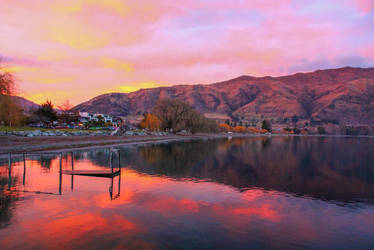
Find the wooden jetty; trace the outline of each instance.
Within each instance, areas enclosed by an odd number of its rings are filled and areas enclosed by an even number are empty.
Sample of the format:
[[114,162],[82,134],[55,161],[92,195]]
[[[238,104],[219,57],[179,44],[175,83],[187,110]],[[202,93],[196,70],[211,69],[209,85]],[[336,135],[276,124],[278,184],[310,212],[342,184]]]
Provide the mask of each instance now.
[[[120,155],[120,151],[111,149],[110,154],[110,169],[98,170],[74,170],[74,161],[73,152],[72,155],[72,163],[71,161],[72,169],[70,170],[64,170],[60,169],[61,172],[62,170],[62,174],[70,175],[74,176],[75,175],[87,176],[100,177],[112,178],[116,176],[120,175],[121,171]],[[113,152],[114,152],[118,154],[118,169],[116,170],[114,169],[113,158]]]
[[[62,195],[62,174],[71,175],[71,192],[74,188],[74,176],[76,175],[97,177],[101,177],[110,178],[111,180],[109,191],[110,199],[113,200],[120,196],[121,174],[121,162],[120,160],[121,154],[120,150],[116,149],[110,149],[110,169],[94,170],[74,170],[74,154],[75,153],[71,152],[71,170],[62,170],[62,152],[58,153],[51,153],[59,155],[59,193],[45,192],[40,191],[20,190],[12,190],[14,191],[27,192],[31,192],[39,194],[53,194]],[[8,190],[11,191],[12,183],[12,155],[10,152],[8,155]],[[23,176],[23,186],[25,186],[26,181],[26,153],[22,153],[23,161],[23,169],[24,167]],[[113,179],[118,176],[118,192],[113,198]],[[115,153],[118,157],[118,168],[114,168],[114,164],[113,159]],[[34,154],[44,154],[42,153],[31,153]]]
[[87,176],[102,177],[111,178],[119,175],[121,171],[119,170],[113,171],[113,172],[110,170],[65,170],[61,173],[68,175],[78,175]]

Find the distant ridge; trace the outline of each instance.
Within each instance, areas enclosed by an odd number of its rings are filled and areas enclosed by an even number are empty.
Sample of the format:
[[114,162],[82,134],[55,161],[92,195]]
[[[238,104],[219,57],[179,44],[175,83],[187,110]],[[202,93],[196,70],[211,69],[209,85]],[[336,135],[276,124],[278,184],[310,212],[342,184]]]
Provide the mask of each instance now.
[[40,106],[39,105],[22,97],[16,96],[12,96],[12,97],[15,101],[16,102],[20,105],[23,111],[27,113],[31,111],[32,110],[36,109]]
[[178,85],[174,86],[143,89],[130,93],[113,93],[101,95],[74,107],[73,110],[106,113],[117,116],[140,114],[150,111],[158,100],[164,98],[178,99],[188,103],[203,113],[221,113],[254,119],[269,118],[279,122],[288,120],[295,116],[304,119],[341,122],[347,124],[373,124],[374,120],[374,68],[361,68],[346,67],[336,69],[318,70],[307,73],[298,73],[291,75],[276,77],[264,77],[242,76],[226,81],[204,85]]

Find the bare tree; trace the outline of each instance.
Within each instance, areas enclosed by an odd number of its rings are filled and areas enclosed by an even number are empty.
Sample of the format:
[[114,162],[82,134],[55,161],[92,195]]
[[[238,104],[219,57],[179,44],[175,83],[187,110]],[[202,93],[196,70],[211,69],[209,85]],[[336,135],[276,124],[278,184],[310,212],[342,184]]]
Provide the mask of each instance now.
[[72,109],[73,107],[73,106],[70,102],[69,100],[66,100],[64,103],[59,106],[57,106],[59,110],[60,109],[62,111],[66,112]]
[[0,66],[0,124],[3,124],[11,126],[20,123],[22,116],[22,110],[16,102],[16,99],[12,97],[15,93],[15,83],[13,75],[10,73],[5,71],[3,67]]
[[158,101],[153,110],[152,114],[156,115],[161,121],[161,127],[164,129],[173,129],[175,132],[183,130],[189,131],[193,133],[200,132],[217,132],[219,129],[217,124],[213,121],[208,119],[187,104],[178,100],[165,99]]

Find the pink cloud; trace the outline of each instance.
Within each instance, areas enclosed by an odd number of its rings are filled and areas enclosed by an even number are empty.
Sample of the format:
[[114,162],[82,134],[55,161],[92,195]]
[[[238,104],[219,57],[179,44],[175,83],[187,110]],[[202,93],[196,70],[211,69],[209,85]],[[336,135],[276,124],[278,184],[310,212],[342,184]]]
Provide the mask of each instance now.
[[365,57],[370,58],[373,62],[374,60],[374,45],[371,45],[367,46],[363,48],[362,47],[362,51],[361,53],[363,57]]
[[374,7],[374,1],[370,0],[356,0],[357,7],[358,7],[360,11],[364,14],[366,14],[372,11]]

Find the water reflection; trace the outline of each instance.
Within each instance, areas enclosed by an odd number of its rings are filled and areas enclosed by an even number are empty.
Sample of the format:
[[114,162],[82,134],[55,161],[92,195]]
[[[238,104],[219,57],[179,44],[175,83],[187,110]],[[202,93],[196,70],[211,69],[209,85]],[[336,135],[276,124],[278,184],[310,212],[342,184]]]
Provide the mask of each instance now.
[[8,183],[8,178],[4,177],[3,176],[1,172],[0,175],[0,230],[8,225],[11,219],[12,218],[14,201],[18,200],[18,193],[9,192],[7,189]]
[[[114,178],[102,178],[60,174],[60,162],[62,170],[110,170],[112,164],[118,167],[117,159],[111,164],[111,149],[81,150],[62,154],[61,161],[58,155],[27,155],[25,170],[22,157],[14,158],[11,175],[10,190],[6,159],[0,160],[0,245],[6,249],[31,248],[140,248],[284,248],[372,248],[374,229],[374,144],[372,138],[257,137],[242,139],[203,140],[179,143],[121,147],[120,162],[123,168],[121,174]],[[49,171],[45,171],[46,158],[48,162]]]
[[[62,176],[66,174],[62,168],[63,164],[62,161],[65,160],[65,169],[69,167],[68,164],[70,160],[70,169],[74,172],[74,165],[75,159],[82,159],[79,157],[74,157],[74,152],[64,154],[61,153],[57,154],[50,154],[48,157],[43,154],[32,154],[35,156],[31,158],[37,158],[37,162],[38,162],[42,173],[48,173],[51,171],[45,171],[46,158],[48,163],[48,169],[50,169],[52,161],[58,159],[58,164],[59,168],[58,173],[58,193],[38,191],[27,190],[27,186],[25,189],[25,185],[27,177],[27,173],[26,154],[22,154],[22,163],[23,167],[22,182],[23,188],[22,192],[32,192],[40,194],[57,194],[62,195]],[[102,178],[110,178],[109,196],[111,200],[118,198],[120,194],[121,173],[110,176],[105,176]],[[12,162],[11,155],[9,155],[9,161],[7,170],[8,174],[7,183],[8,188],[6,189],[9,191],[17,192],[18,182],[18,175],[14,177],[12,172],[16,166],[13,166],[15,162]],[[79,174],[67,173],[70,177],[70,188],[72,193],[74,190],[74,176],[83,174]],[[118,189],[117,193],[113,195],[113,191],[114,179],[117,179],[118,183]],[[114,160],[113,155],[115,154],[110,154],[109,163],[111,168],[114,164]],[[117,159],[119,160],[118,150],[117,152]],[[20,163],[19,158],[16,162]],[[1,181],[4,182],[5,178]],[[99,177],[96,174],[95,177]],[[119,161],[117,167],[120,163]],[[121,171],[121,168],[118,169]],[[101,153],[97,155],[101,155]]]
[[123,156],[122,161],[134,170],[150,174],[162,175],[174,178],[192,178],[200,180],[210,180],[226,184],[242,190],[255,187],[270,190],[274,190],[323,199],[348,201],[358,199],[374,199],[374,147],[370,138],[359,139],[355,138],[334,138],[278,137],[272,138],[262,137],[246,139],[196,141],[189,143],[166,144],[127,149],[127,154]]

